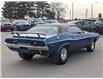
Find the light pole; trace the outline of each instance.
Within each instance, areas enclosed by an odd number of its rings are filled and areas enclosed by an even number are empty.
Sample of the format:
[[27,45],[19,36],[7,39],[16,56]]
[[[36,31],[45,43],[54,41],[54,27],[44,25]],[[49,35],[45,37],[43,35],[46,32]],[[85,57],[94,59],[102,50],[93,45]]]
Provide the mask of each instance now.
[[88,17],[88,9],[86,9],[85,18],[86,20]]
[[72,21],[74,18],[74,3],[72,1]]
[[93,4],[91,4],[91,20],[93,17]]
[[[102,4],[103,6],[103,2],[100,2],[96,1],[96,2],[91,4],[91,20],[93,18],[94,10],[94,4]],[[103,15],[103,12],[102,13]]]
[[[103,15],[103,7],[101,10],[101,14]],[[98,4],[102,4],[103,6],[103,2],[98,3],[97,1]]]
[[70,21],[71,19],[71,8],[70,10]]

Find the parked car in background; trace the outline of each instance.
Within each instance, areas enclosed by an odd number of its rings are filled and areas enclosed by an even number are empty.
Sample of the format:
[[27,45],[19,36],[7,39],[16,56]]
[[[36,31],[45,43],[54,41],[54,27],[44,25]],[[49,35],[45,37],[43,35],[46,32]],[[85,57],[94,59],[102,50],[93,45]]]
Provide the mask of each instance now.
[[44,20],[44,23],[60,23],[56,20],[51,19],[48,19]]
[[31,28],[31,24],[26,21],[27,20],[18,19],[16,20],[15,20],[11,23],[14,25],[15,25],[17,30],[22,31],[29,30],[27,29]]
[[89,22],[95,23],[96,19],[97,18],[92,18],[94,19],[81,19],[85,21],[91,21]]
[[1,31],[8,31],[8,30],[12,31],[16,29],[17,28],[13,25],[12,24],[9,19],[2,18],[0,21],[0,27]]
[[95,22],[97,29],[100,34],[103,34],[103,19],[97,19]]
[[32,57],[36,54],[44,55],[47,56],[52,57],[55,63],[58,64],[65,64],[67,62],[69,55],[71,51],[76,50],[83,48],[87,48],[87,51],[92,52],[93,52],[95,48],[95,44],[98,39],[99,35],[100,34],[87,32],[81,30],[77,27],[65,24],[52,24],[48,23],[46,24],[39,24],[34,27],[30,29],[26,32],[22,33],[11,33],[13,34],[9,37],[5,39],[5,43],[8,48],[13,51],[17,51],[20,57],[24,60],[28,60],[32,59]]
[[95,24],[98,24],[103,25],[103,19],[102,18],[98,19],[100,18],[96,19]]
[[31,26],[34,26],[38,24],[43,24],[44,23],[41,19],[37,18],[30,18],[26,21],[29,21],[27,22],[31,24]]
[[66,24],[70,24],[68,25],[72,24],[70,25],[76,25],[76,27],[78,27],[83,30],[91,32],[97,32],[97,29],[95,23],[91,21],[87,20],[77,20],[75,21],[71,21]]

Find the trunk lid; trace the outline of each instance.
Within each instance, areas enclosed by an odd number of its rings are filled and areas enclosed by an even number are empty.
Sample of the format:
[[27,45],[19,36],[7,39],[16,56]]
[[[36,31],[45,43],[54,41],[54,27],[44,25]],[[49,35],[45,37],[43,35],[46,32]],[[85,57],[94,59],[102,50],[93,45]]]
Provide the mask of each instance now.
[[5,42],[7,43],[14,44],[27,45],[40,46],[45,46],[45,39],[50,37],[52,36],[43,35],[45,34],[35,33],[25,33],[17,34],[19,33],[15,33],[11,35],[13,36],[10,38],[6,38]]

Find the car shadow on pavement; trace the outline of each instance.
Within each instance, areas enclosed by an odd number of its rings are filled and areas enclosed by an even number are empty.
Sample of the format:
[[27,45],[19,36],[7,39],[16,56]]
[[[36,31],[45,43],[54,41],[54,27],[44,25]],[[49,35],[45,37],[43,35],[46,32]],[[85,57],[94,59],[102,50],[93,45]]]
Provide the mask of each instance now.
[[72,51],[74,52],[70,53],[69,58],[67,63],[70,63],[68,64],[78,62],[82,60],[82,61],[89,58],[89,57],[94,56],[92,55],[96,53],[92,52],[87,52],[87,50],[85,49],[80,49],[82,50]]
[[[19,61],[19,58],[17,62],[15,62],[16,66],[18,63],[18,65],[27,66],[33,66],[34,68],[34,64],[36,66],[42,66],[40,65],[44,66],[42,65],[47,66],[53,65],[52,66],[54,65],[55,66],[54,62],[53,64],[53,59],[45,56],[41,56],[37,55],[38,56],[34,56],[32,60],[24,60],[20,59]],[[71,53],[70,54],[70,55],[66,64],[72,64],[76,62],[78,62],[82,60],[82,61],[93,55],[94,52],[88,52],[84,49],[76,51],[75,51]]]
[[[66,64],[62,65],[58,65],[54,64],[52,59],[48,57],[44,56],[38,56],[40,55],[33,56],[35,57],[31,60],[28,60],[26,61],[19,58],[19,56],[16,58],[17,59],[10,62],[8,62],[10,63],[5,66],[7,67],[2,67],[2,76],[5,77],[9,76],[12,77],[14,76],[15,78],[15,76],[20,77],[39,77],[43,76],[50,77],[52,75],[59,74],[57,73],[58,71],[60,75],[61,74],[63,74],[61,73],[67,71],[65,72],[71,74],[75,73],[75,69],[73,68],[78,68],[78,66],[81,69],[79,66],[80,66],[80,62],[82,65],[82,66],[86,65],[84,64],[86,59],[87,63],[88,62],[87,60],[92,56],[96,53],[95,52],[89,53],[91,52],[88,52],[84,49],[82,50],[75,51],[71,53],[68,60]],[[46,76],[48,75],[45,75],[45,73],[50,75]],[[64,75],[67,76],[69,75]],[[84,68],[86,67],[84,67],[82,67]],[[53,75],[52,77],[54,77]],[[15,71],[17,72],[14,72]],[[50,73],[52,74],[49,74]]]

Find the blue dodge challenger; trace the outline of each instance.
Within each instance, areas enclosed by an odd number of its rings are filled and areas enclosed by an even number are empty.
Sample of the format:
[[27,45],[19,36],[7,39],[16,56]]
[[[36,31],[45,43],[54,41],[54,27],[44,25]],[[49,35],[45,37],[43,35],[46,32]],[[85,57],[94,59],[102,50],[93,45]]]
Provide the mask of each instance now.
[[90,52],[94,51],[95,47],[95,44],[99,37],[99,34],[90,32],[83,31],[77,27],[76,27],[72,25],[63,24],[57,23],[59,24],[41,24],[37,25],[34,27],[33,27],[27,31],[22,33],[18,33],[14,32],[10,36],[5,39],[5,43],[8,48],[13,51],[17,51],[20,57],[24,60],[28,60],[32,59],[32,57],[36,54],[44,55],[50,57],[52,57],[55,63],[61,65],[61,64],[65,64],[67,62],[68,58],[69,55],[71,51],[76,50],[83,48],[86,48],[88,52]]

